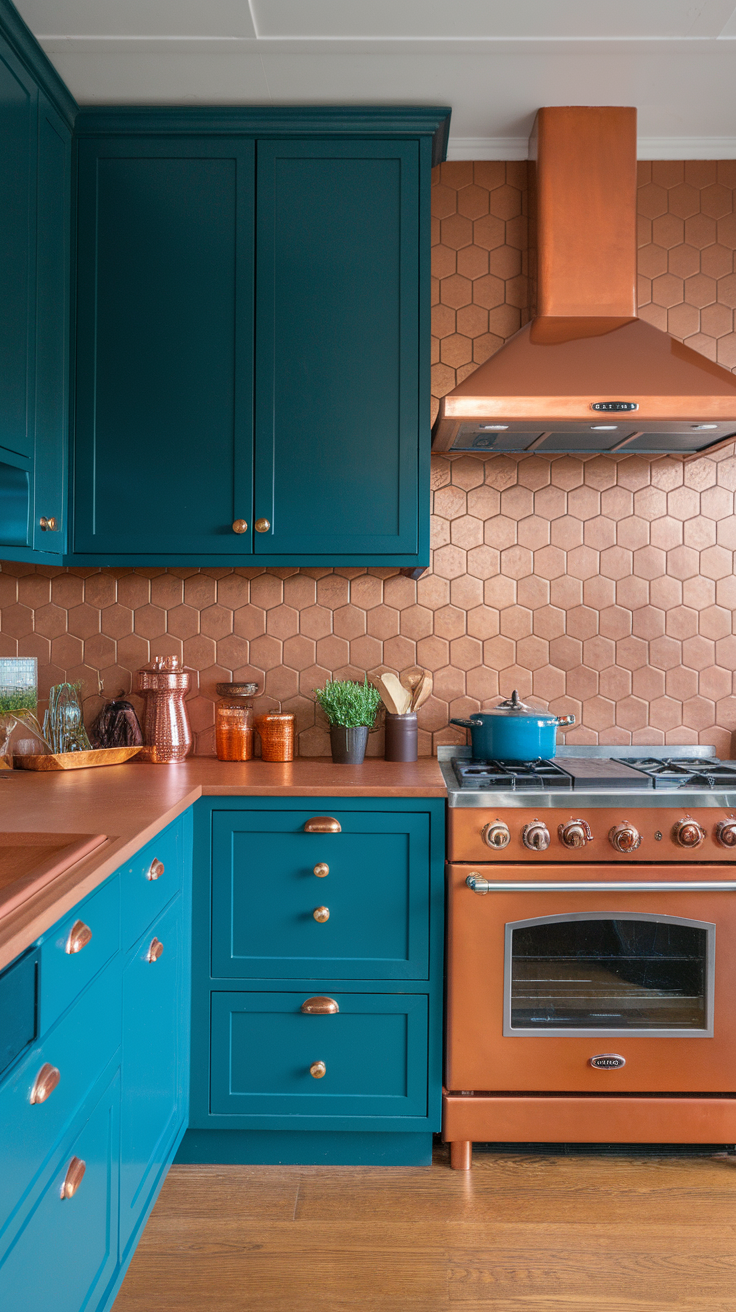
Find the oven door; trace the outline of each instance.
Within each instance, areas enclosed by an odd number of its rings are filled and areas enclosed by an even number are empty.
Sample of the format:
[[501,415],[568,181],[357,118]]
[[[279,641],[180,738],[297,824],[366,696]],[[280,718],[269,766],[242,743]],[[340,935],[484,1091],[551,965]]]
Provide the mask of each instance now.
[[[446,1087],[452,1091],[685,1092],[736,1092],[736,894],[729,866],[668,867],[502,866],[448,865],[448,1005]],[[465,882],[475,872],[492,890],[477,893]]]

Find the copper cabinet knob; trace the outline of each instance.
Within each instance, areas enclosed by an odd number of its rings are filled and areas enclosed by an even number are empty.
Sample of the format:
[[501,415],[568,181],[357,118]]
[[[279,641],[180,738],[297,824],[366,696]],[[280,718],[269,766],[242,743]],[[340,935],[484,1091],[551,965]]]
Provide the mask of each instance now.
[[522,833],[522,841],[525,847],[532,850],[546,850],[550,844],[550,835],[547,826],[542,822],[536,819],[524,826]]
[[683,818],[674,825],[672,832],[672,837],[678,846],[691,849],[700,845],[705,837],[705,830],[698,822],[690,818]]
[[333,1015],[339,1013],[339,1004],[333,999],[326,996],[316,996],[307,999],[301,1005],[300,1011],[306,1015]]
[[329,875],[329,867],[327,863],[321,862],[315,865],[313,869],[313,874],[319,878],[323,878]]
[[322,1079],[326,1074],[326,1064],[322,1061],[316,1061],[311,1064],[309,1070],[311,1076],[316,1079]]
[[592,833],[587,822],[580,819],[575,819],[558,826],[558,835],[563,845],[568,848],[583,848],[587,842],[592,841]]
[[156,881],[164,874],[165,868],[164,864],[160,860],[154,859],[146,873],[146,878],[150,881]]
[[58,1085],[60,1080],[60,1070],[49,1063],[44,1063],[37,1074],[31,1091],[30,1100],[31,1104],[39,1104],[45,1102]]
[[620,852],[627,853],[637,849],[641,843],[641,836],[633,825],[624,822],[612,827],[609,833],[609,840],[612,846]]
[[240,535],[246,533],[248,529],[248,522],[244,519],[240,518],[233,521],[232,528],[233,532]]
[[82,920],[78,918],[71,927],[65,946],[65,952],[71,955],[79,953],[91,940],[93,936],[91,928]]
[[728,848],[736,847],[736,820],[732,819],[727,819],[719,822],[716,827],[715,837],[717,842],[721,845]]
[[164,947],[163,943],[156,937],[154,937],[148,949],[146,956],[146,962],[153,963],[160,959],[163,953]]
[[41,517],[39,520],[39,524],[42,531],[58,531],[59,525],[56,517],[52,516],[53,517]]
[[330,916],[329,908],[325,906],[319,906],[312,912],[314,920],[320,923],[324,923],[329,920]]
[[260,533],[265,533],[269,532],[271,527],[270,522],[267,518],[258,518],[255,522],[254,526],[256,531]]
[[86,1171],[86,1163],[81,1159],[75,1156],[71,1160],[67,1169],[60,1193],[61,1200],[72,1198],[77,1191],[81,1183]]
[[509,843],[511,837],[509,827],[505,822],[497,820],[483,827],[482,834],[482,838],[489,847],[496,849],[504,849]]
[[304,832],[311,833],[341,833],[341,825],[339,821],[333,817],[327,816],[315,816],[305,822],[303,828]]

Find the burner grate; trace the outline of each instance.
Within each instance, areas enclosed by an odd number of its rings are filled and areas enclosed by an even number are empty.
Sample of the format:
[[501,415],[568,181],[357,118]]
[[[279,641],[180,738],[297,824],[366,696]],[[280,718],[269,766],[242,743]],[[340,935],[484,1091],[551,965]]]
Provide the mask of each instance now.
[[641,772],[651,779],[655,789],[692,787],[705,790],[710,790],[730,784],[736,785],[736,763],[720,761],[716,758],[674,758],[624,758],[625,764]]
[[496,760],[482,761],[453,758],[453,766],[461,788],[490,789],[503,791],[559,789],[571,789],[573,785],[570,775],[551,761],[540,759],[528,762],[513,762]]

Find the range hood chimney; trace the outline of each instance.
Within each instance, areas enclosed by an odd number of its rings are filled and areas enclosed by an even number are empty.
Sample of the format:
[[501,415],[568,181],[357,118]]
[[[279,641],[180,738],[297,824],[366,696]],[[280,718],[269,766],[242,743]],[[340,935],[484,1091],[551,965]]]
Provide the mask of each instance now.
[[530,260],[535,316],[518,333],[441,401],[432,443],[435,450],[490,452],[626,452],[691,455],[714,448],[736,437],[736,375],[636,316],[636,109],[624,107],[553,107],[539,110],[530,141],[530,197],[532,202]]

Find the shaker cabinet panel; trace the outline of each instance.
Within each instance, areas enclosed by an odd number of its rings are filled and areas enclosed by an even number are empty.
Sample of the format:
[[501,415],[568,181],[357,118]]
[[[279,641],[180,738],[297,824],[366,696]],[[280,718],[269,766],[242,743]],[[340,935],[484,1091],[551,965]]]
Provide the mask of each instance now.
[[79,141],[78,295],[75,552],[138,559],[146,563],[168,555],[211,557],[234,553],[248,559],[252,533],[234,534],[233,521],[250,517],[252,466],[252,327],[254,142],[242,139],[150,137]]
[[417,142],[353,140],[258,141],[255,522],[268,519],[270,530],[255,533],[254,550],[258,556],[301,557],[304,561],[353,556],[388,557],[417,552],[420,445],[419,363],[419,146]]

